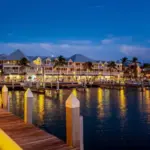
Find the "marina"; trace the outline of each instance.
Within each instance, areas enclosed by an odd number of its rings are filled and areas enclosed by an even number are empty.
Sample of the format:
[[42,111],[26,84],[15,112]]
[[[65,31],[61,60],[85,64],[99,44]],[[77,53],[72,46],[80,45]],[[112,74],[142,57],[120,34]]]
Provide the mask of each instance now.
[[[75,88],[71,89],[60,89],[58,94],[53,90],[49,90],[44,94],[42,93],[33,93],[34,97],[33,118],[33,124],[38,127],[55,136],[64,141],[66,141],[66,117],[65,104],[66,100],[72,92],[80,101],[81,108],[80,109],[84,122],[84,150],[90,150],[92,149],[97,150],[101,149],[103,150],[112,148],[117,149],[129,148],[136,149],[138,146],[142,148],[149,145],[149,115],[150,111],[149,106],[150,91],[146,90],[143,92],[138,88],[127,87],[119,90],[117,89],[106,89],[98,87],[100,88],[86,88],[86,92],[76,90]],[[9,91],[10,103],[10,111],[17,116],[23,119],[24,115],[23,113],[24,101],[23,97],[24,91]],[[45,94],[47,94],[51,93],[51,97],[47,97]],[[130,138],[135,136],[137,138]],[[136,143],[140,140],[141,142]],[[109,145],[107,144],[109,141]]]
[[[39,150],[43,149],[52,150],[52,149],[59,150],[78,150],[80,149],[74,148],[70,148],[61,140],[56,137],[41,130],[33,125],[29,124],[25,124],[19,117],[17,117],[11,113],[8,112],[1,109],[0,110],[0,129],[4,131],[11,139],[13,139],[20,148],[20,150],[32,150],[34,149]],[[8,144],[6,143],[1,143],[3,149],[3,145]],[[12,149],[15,147],[11,147]]]

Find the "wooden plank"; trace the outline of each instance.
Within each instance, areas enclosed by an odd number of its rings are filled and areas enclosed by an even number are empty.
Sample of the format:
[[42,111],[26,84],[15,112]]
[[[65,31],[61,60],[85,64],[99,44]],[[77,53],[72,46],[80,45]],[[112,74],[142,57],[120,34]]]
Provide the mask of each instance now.
[[26,124],[18,117],[9,112],[7,112],[4,110],[0,109],[0,128],[11,138],[21,147],[25,150],[34,150],[32,149],[39,150],[79,150],[79,148],[71,148],[66,145],[63,141],[52,135],[45,132],[46,131],[41,130],[33,125],[31,124]]

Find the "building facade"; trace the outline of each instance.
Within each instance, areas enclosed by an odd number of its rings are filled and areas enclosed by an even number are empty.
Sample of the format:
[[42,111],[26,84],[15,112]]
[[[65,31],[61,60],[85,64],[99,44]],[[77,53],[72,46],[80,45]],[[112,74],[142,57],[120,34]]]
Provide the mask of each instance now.
[[[9,82],[14,81],[22,81],[26,80],[39,81],[49,82],[58,80],[66,82],[80,81],[83,80],[90,80],[94,81],[102,79],[108,80],[111,79],[118,79],[122,78],[123,74],[122,69],[122,63],[118,62],[115,62],[116,67],[111,69],[107,66],[109,62],[105,61],[99,61],[93,60],[89,58],[79,54],[76,54],[70,57],[71,58],[66,58],[66,64],[60,67],[55,67],[55,65],[54,60],[58,58],[48,57],[39,57],[41,56],[33,57],[24,55],[20,50],[16,50],[16,51],[7,56],[3,56],[3,58],[0,54],[0,64],[1,80]],[[24,66],[21,66],[19,62],[22,58],[26,58],[28,61],[28,65]],[[92,64],[92,68],[91,70],[84,67],[87,62],[91,62]]]

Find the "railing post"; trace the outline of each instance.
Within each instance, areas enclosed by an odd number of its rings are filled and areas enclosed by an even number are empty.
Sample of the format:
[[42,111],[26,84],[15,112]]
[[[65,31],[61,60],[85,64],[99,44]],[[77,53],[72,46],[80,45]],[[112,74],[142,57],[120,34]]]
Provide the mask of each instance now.
[[36,88],[39,89],[40,85],[39,86],[39,82],[36,82]]
[[51,81],[51,90],[53,86],[52,80]]
[[28,88],[26,92],[25,93],[24,98],[25,96],[24,110],[24,122],[27,123],[31,123],[32,125],[32,115],[33,101],[33,95],[30,89]]
[[32,86],[32,82],[30,81],[28,82],[30,89]]
[[8,106],[7,107],[9,113],[10,111],[10,99],[8,94]]
[[8,107],[8,89],[6,85],[4,85],[2,89],[2,107],[5,109],[9,108]]
[[12,88],[14,91],[14,81],[12,79]]
[[56,84],[57,89],[55,90],[59,90],[59,81],[57,79],[57,86]]
[[[83,147],[83,120],[82,116],[80,119],[80,103],[78,99],[72,94],[68,97],[68,98],[66,102],[66,124],[67,144],[72,147]],[[81,150],[83,150],[82,148]]]
[[84,150],[84,146],[83,135],[83,116],[80,116],[80,150]]
[[45,88],[46,84],[47,83],[43,82],[43,88]]

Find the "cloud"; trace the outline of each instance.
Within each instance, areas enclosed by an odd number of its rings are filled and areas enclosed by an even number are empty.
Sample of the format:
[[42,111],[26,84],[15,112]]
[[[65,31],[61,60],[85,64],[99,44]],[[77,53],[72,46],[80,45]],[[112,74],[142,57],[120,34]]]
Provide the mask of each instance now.
[[121,52],[128,56],[130,56],[134,57],[134,56],[145,59],[149,59],[150,58],[149,54],[150,52],[150,48],[146,47],[144,47],[137,45],[121,45],[120,48]]
[[114,39],[104,39],[100,41],[102,42],[100,43],[105,44],[110,44],[114,42]]
[[39,43],[39,46],[44,49],[47,50],[53,49],[52,48],[52,44],[48,43]]
[[63,41],[59,41],[63,43],[74,44],[80,45],[87,44],[92,44],[92,41],[90,40],[61,40]]
[[[83,42],[85,44],[81,44],[82,42],[80,44],[72,44],[77,42],[70,42],[66,43],[59,42],[61,43],[0,43],[0,49],[2,49],[1,53],[11,52],[16,49],[21,49],[25,54],[30,55],[52,55],[52,54],[56,56],[57,55],[63,55],[68,57],[76,53],[79,53],[84,54],[89,56],[94,57],[98,54],[98,52],[101,48],[101,46],[100,45],[90,44],[87,42],[87,45],[86,42]],[[95,53],[92,52],[94,51]]]
[[99,60],[117,60],[125,56],[135,56],[144,59],[150,59],[149,52],[150,52],[150,48],[148,47],[141,46],[135,45],[132,44],[132,37],[118,37],[110,36],[107,38],[103,39],[99,42],[97,42],[89,40],[63,40],[55,42],[51,42],[27,43],[0,43],[0,47],[1,53],[9,53],[16,49],[20,49],[21,50],[27,55],[32,55],[37,56],[35,55],[44,56],[48,56],[55,55],[53,56],[64,55],[65,57],[69,57],[74,54],[82,54],[89,57]]
[[128,43],[132,42],[132,37],[131,36],[125,37],[127,36],[123,37],[114,37],[113,35],[109,35],[108,37],[103,39],[102,41],[101,39],[101,44],[119,44]]

